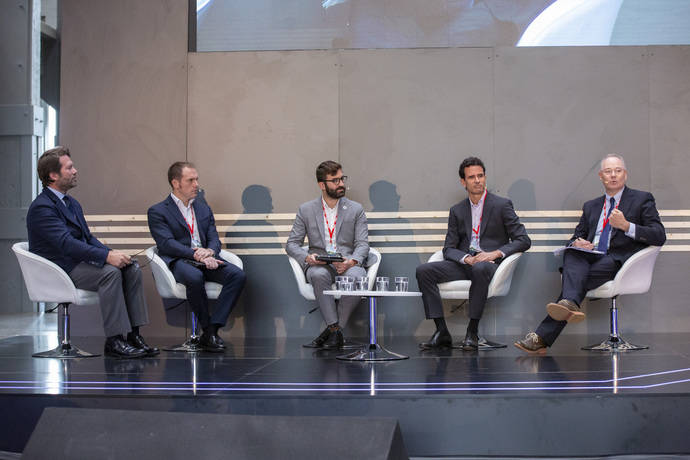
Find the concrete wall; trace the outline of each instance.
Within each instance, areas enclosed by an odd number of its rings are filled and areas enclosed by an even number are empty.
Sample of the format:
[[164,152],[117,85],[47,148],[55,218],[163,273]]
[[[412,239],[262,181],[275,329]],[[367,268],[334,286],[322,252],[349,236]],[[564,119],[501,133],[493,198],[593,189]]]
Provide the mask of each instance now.
[[[205,53],[186,53],[186,8],[164,1],[133,2],[66,0],[63,5],[63,76],[61,141],[72,148],[82,178],[76,194],[89,213],[142,213],[168,191],[164,173],[171,161],[186,157],[197,164],[207,199],[217,213],[255,212],[240,201],[243,192],[255,184],[270,194],[261,204],[261,212],[294,212],[299,204],[318,195],[313,169],[323,159],[338,159],[352,179],[349,195],[370,210],[443,210],[466,196],[457,179],[458,163],[472,153],[485,159],[490,189],[512,199],[521,210],[574,210],[602,191],[596,175],[599,159],[609,151],[624,154],[630,171],[629,186],[653,191],[660,209],[690,209],[687,180],[690,114],[690,47],[485,48]],[[320,319],[298,295],[285,256],[244,255],[249,282],[227,336],[312,336],[320,328]],[[621,321],[625,332],[686,331],[690,326],[687,252],[664,252],[659,259],[651,293],[622,299]],[[486,334],[523,334],[544,316],[544,305],[559,292],[558,261],[548,253],[528,253],[522,260],[509,297],[492,301],[481,326]],[[424,320],[420,300],[384,300],[381,309],[385,335],[429,334],[433,327]],[[588,307],[589,320],[566,330],[569,334],[605,333],[608,329],[606,304],[597,302]],[[381,273],[413,275],[415,266],[429,256],[410,254],[384,255]],[[147,275],[149,302],[154,322],[150,334],[182,333],[165,325],[160,304]],[[449,315],[454,331],[463,332],[466,319],[463,309]],[[377,201],[384,180],[400,197]],[[354,320],[353,334],[365,335],[363,310]]]

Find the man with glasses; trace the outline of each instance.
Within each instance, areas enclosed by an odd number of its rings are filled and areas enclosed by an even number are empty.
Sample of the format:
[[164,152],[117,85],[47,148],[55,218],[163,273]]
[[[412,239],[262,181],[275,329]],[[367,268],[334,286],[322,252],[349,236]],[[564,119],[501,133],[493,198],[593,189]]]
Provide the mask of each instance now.
[[[342,330],[345,326],[350,315],[360,301],[360,297],[344,297],[338,301],[337,307],[333,296],[324,295],[323,290],[330,290],[337,274],[355,277],[363,277],[367,275],[363,265],[367,259],[369,251],[367,218],[361,204],[345,198],[347,176],[343,176],[342,165],[333,161],[324,161],[316,168],[316,179],[321,192],[321,196],[300,206],[287,242],[286,249],[287,254],[299,262],[305,271],[308,282],[312,285],[317,303],[327,327],[321,334],[305,347],[330,349],[341,348],[344,342]],[[329,263],[318,259],[317,257],[337,253],[342,255],[343,260]],[[302,247],[306,235],[308,239],[308,250]]]
[[660,220],[652,193],[626,188],[627,174],[624,159],[618,154],[609,154],[602,160],[599,175],[605,190],[605,195],[584,203],[581,217],[569,244],[575,248],[565,250],[562,271],[562,291],[557,301],[546,305],[547,315],[536,330],[514,344],[517,348],[532,354],[546,353],[546,347],[551,347],[567,323],[578,323],[586,318],[580,307],[587,291],[595,288],[614,278],[623,263],[636,252],[650,245],[661,246],[666,240],[665,230]]

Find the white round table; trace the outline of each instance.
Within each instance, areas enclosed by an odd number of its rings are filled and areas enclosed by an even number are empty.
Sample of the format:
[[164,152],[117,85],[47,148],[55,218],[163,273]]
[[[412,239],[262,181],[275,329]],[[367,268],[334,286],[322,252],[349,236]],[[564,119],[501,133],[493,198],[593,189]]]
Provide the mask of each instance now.
[[327,295],[331,295],[338,299],[345,296],[352,296],[367,297],[369,305],[369,344],[366,344],[360,349],[351,353],[335,357],[340,360],[353,361],[390,361],[408,359],[408,356],[389,351],[382,347],[377,343],[376,312],[376,306],[377,298],[382,297],[420,297],[422,292],[398,291],[375,291],[371,290],[355,291],[329,290],[324,290],[323,293]]

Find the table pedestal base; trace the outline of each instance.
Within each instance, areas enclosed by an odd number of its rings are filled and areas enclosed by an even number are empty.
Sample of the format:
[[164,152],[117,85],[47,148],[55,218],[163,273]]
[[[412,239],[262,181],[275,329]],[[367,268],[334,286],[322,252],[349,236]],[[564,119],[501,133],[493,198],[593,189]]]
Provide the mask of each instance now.
[[404,355],[389,351],[377,344],[372,344],[370,345],[366,345],[359,350],[345,355],[340,355],[336,357],[338,360],[351,361],[364,361],[368,362],[404,360],[409,358],[409,356]]

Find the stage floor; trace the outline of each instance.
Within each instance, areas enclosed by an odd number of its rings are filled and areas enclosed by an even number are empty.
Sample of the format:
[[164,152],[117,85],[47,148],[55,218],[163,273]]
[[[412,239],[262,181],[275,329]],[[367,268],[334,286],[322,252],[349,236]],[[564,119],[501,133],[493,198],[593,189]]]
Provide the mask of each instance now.
[[[403,337],[381,343],[389,350],[410,356],[406,360],[365,364],[337,360],[338,351],[319,351],[300,347],[304,339],[257,339],[229,342],[226,354],[161,352],[158,357],[135,360],[121,360],[101,357],[70,360],[31,358],[31,353],[55,347],[56,339],[45,335],[0,338],[0,405],[22,417],[0,423],[0,450],[21,452],[44,407],[53,406],[264,415],[392,416],[399,421],[405,444],[411,456],[577,456],[690,453],[690,437],[686,436],[690,422],[690,334],[626,335],[631,342],[651,346],[646,350],[616,354],[582,351],[580,347],[604,338],[565,335],[545,356],[530,356],[511,346],[515,337],[490,337],[509,346],[493,351],[469,352],[458,350],[423,352],[418,349],[419,338]],[[73,343],[88,352],[102,352],[103,338],[73,338]],[[162,348],[180,341],[170,338],[149,341]]]
[[[409,359],[390,362],[366,363],[340,361],[335,358],[342,351],[326,351],[301,348],[302,339],[268,340],[255,339],[228,343],[226,354],[164,352],[154,358],[123,360],[102,357],[65,360],[32,358],[31,353],[54,347],[56,339],[42,335],[35,337],[19,336],[0,339],[0,391],[8,393],[63,394],[231,395],[235,394],[290,395],[341,395],[356,394],[405,396],[498,393],[540,394],[547,393],[589,394],[618,393],[648,394],[659,393],[690,393],[690,334],[637,335],[627,339],[650,345],[652,349],[616,354],[583,351],[578,348],[590,342],[579,336],[564,336],[548,354],[541,356],[528,355],[514,348],[510,337],[497,337],[498,341],[509,344],[508,348],[481,352],[465,352],[457,349],[434,352],[417,349],[418,338],[409,337],[390,340],[383,344],[389,350],[408,355]],[[102,338],[76,338],[72,342],[86,351],[102,352]],[[174,339],[150,340],[160,346],[173,345]]]

